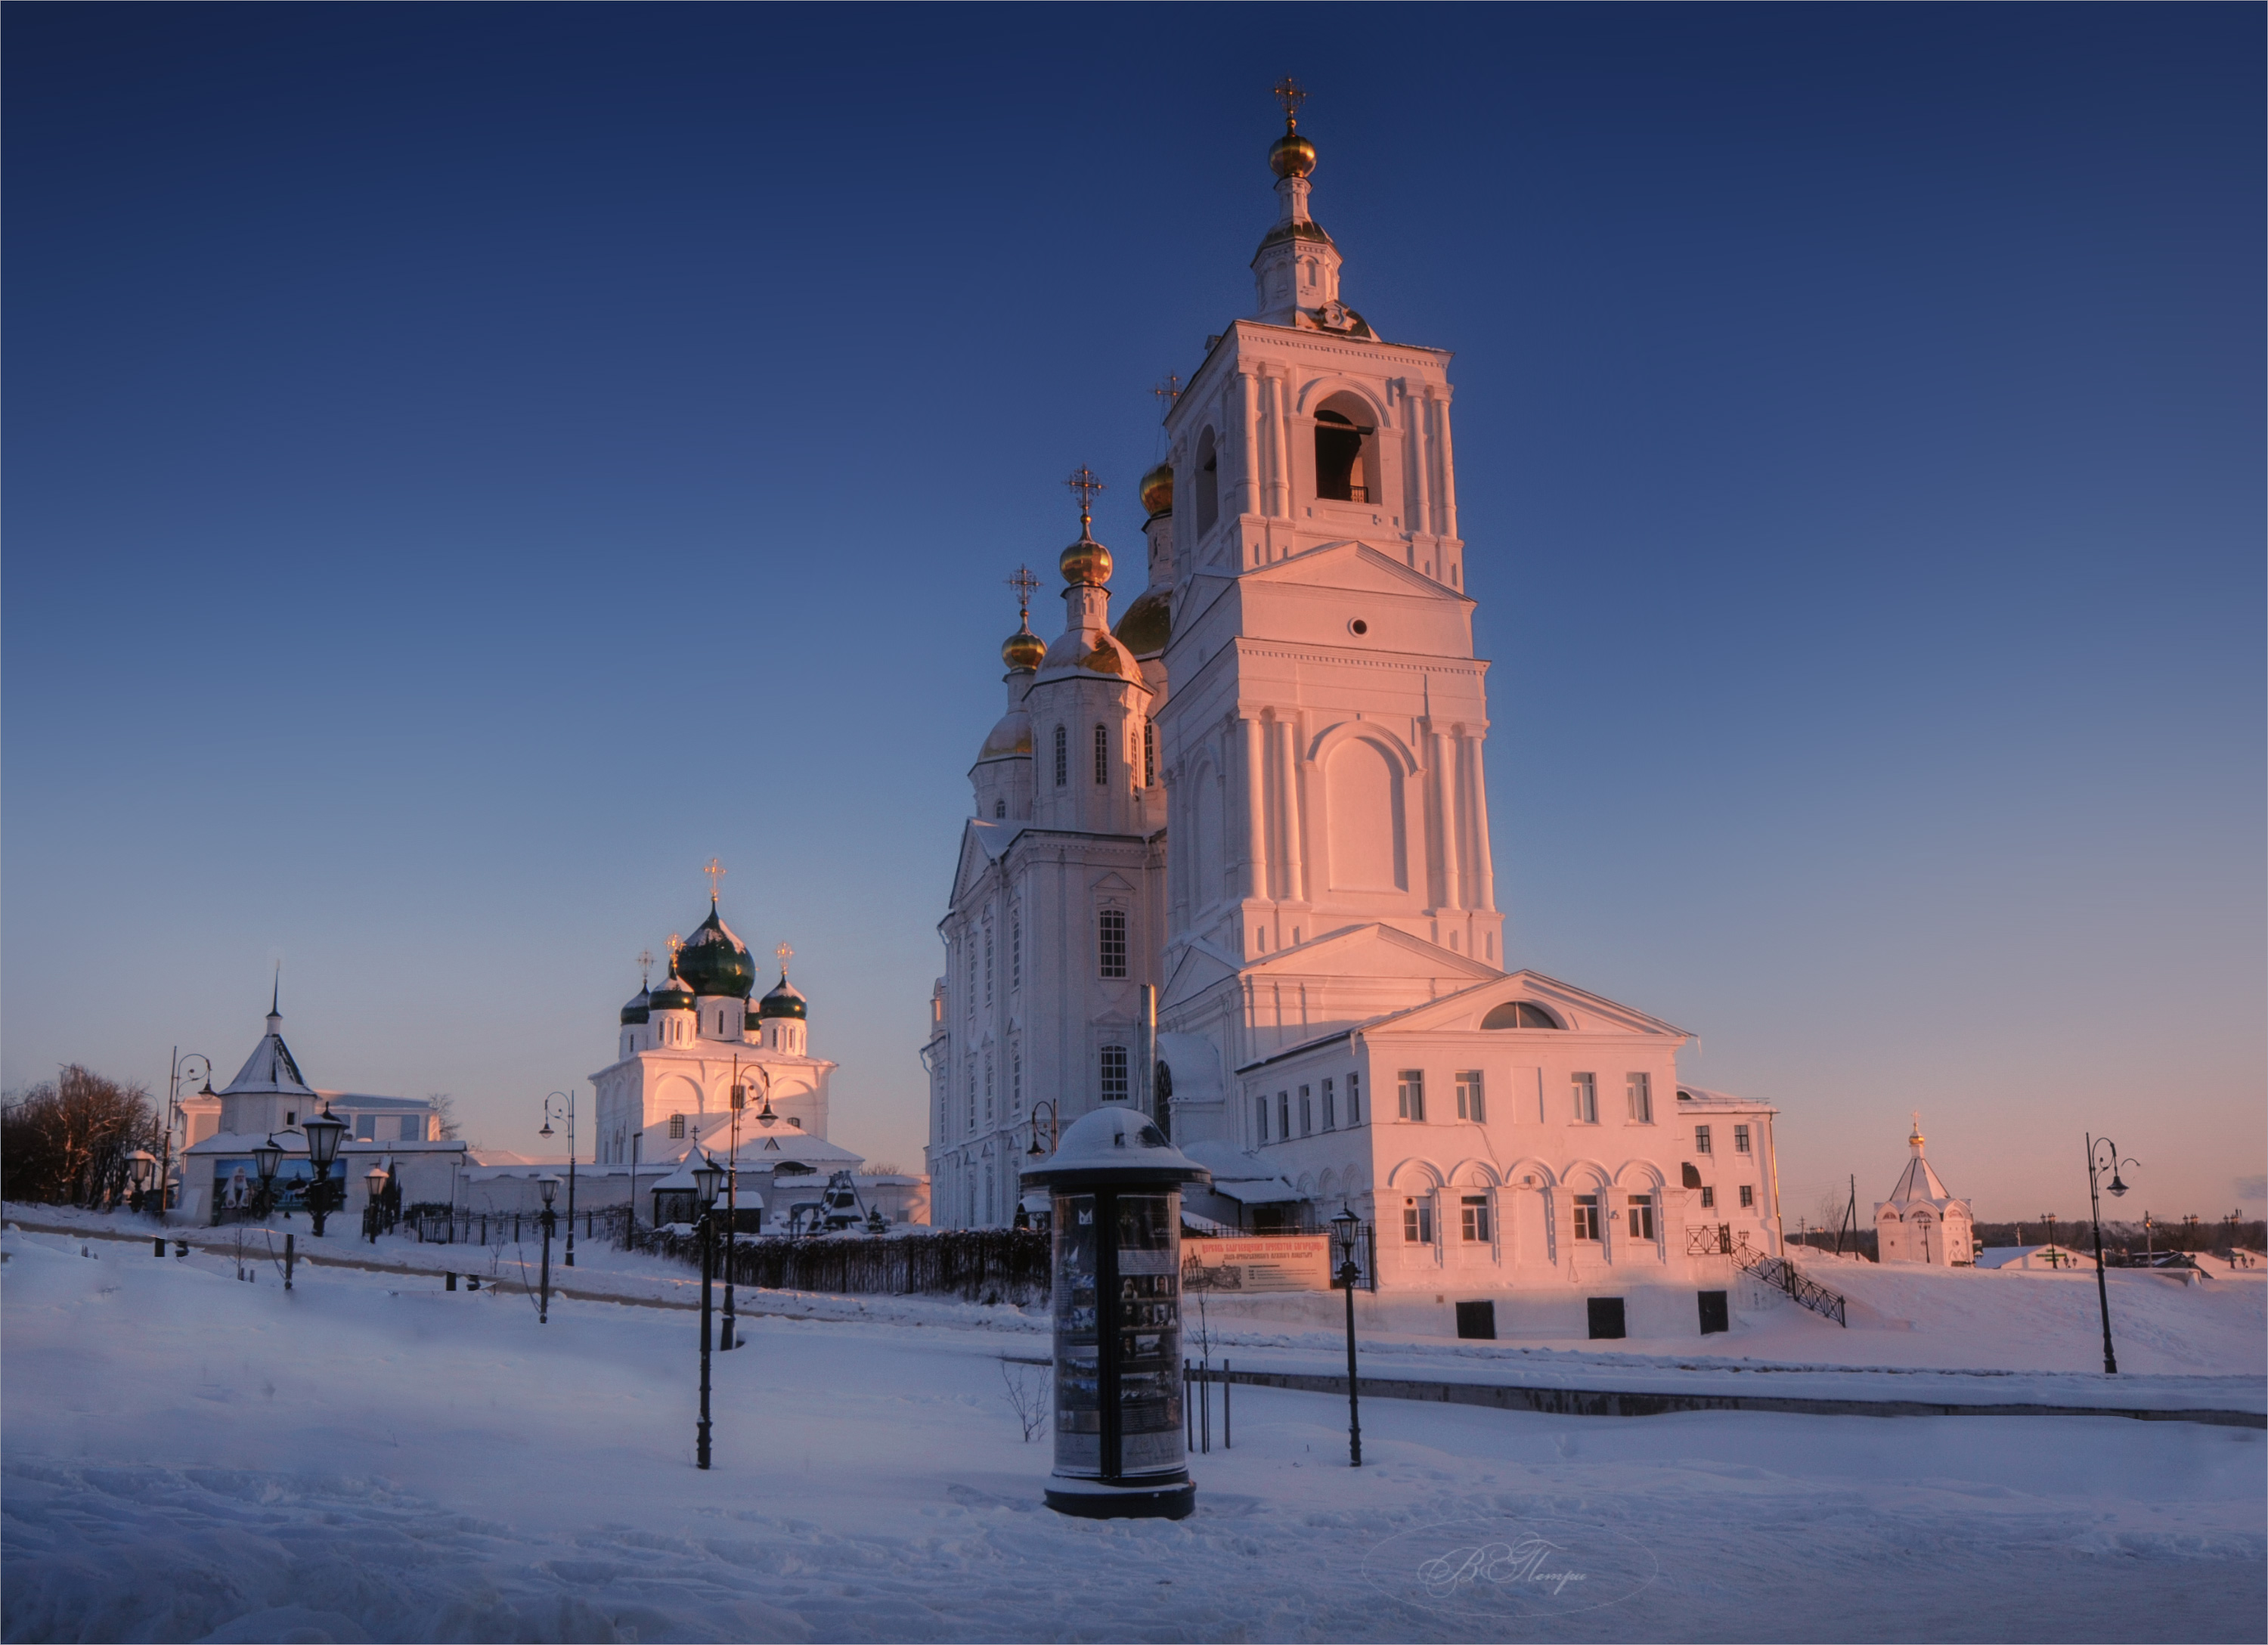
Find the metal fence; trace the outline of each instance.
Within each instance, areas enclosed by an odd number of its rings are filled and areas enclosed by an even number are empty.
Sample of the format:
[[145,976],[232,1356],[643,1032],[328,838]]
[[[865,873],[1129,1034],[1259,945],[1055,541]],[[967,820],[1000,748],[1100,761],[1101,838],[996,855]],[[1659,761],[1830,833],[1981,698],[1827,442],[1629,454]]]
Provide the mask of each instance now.
[[[733,1283],[765,1288],[859,1294],[954,1295],[967,1301],[1028,1305],[1045,1300],[1050,1293],[1050,1240],[1027,1229],[954,1229],[881,1237],[854,1236],[742,1237],[719,1251],[720,1269],[729,1261]],[[640,1228],[636,1245],[699,1266],[703,1243],[696,1237]]]
[[[461,1244],[508,1246],[539,1241],[542,1236],[541,1211],[483,1212],[416,1205],[401,1214],[400,1227],[420,1243]],[[630,1208],[619,1207],[578,1211],[572,1219],[578,1236],[585,1241],[624,1244]],[[570,1220],[564,1209],[555,1211],[556,1236],[564,1240]]]

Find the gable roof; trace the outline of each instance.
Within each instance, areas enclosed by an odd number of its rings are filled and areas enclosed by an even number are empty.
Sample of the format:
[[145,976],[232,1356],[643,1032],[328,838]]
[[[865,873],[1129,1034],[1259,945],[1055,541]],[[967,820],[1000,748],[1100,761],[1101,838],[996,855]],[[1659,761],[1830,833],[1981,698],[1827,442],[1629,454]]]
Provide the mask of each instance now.
[[1399,559],[1356,538],[1314,548],[1240,573],[1247,582],[1307,584],[1337,589],[1434,600],[1469,607],[1477,604],[1472,598],[1417,572]]
[[1690,1038],[1690,1033],[1666,1021],[1534,970],[1526,970],[1496,976],[1456,992],[1375,1019],[1360,1026],[1361,1032],[1476,1030],[1490,1008],[1502,1002],[1526,1000],[1542,1004],[1562,1018],[1565,1029],[1497,1029],[1490,1032],[1556,1033],[1635,1033]]

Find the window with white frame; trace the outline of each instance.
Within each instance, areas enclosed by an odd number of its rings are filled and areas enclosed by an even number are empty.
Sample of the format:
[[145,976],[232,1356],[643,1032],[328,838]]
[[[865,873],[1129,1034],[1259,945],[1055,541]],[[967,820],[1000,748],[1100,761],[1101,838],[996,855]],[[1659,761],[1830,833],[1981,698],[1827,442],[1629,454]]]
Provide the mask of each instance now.
[[994,1090],[994,1063],[989,1052],[984,1061],[984,1091],[983,1111],[985,1123],[989,1125],[994,1118],[995,1109]]
[[1628,1118],[1631,1123],[1652,1124],[1653,1117],[1649,1073],[1630,1073],[1626,1077],[1626,1093]]
[[1155,741],[1154,721],[1145,719],[1143,728],[1143,755],[1144,786],[1148,787],[1155,785]]
[[1708,1155],[1712,1153],[1712,1129],[1709,1125],[1697,1125],[1694,1128],[1694,1150],[1697,1154]]
[[1627,1206],[1629,1232],[1632,1238],[1651,1241],[1655,1238],[1655,1223],[1653,1197],[1649,1193],[1630,1196]]
[[1422,1123],[1425,1118],[1424,1073],[1418,1069],[1405,1069],[1399,1072],[1397,1081],[1397,1113],[1400,1119]]
[[1579,1194],[1574,1197],[1574,1239],[1580,1241],[1596,1242],[1601,1239],[1600,1222],[1600,1196],[1596,1194]]
[[1099,975],[1105,979],[1123,978],[1127,976],[1127,914],[1123,910],[1104,909],[1099,912]]
[[1485,1124],[1486,1118],[1482,1071],[1467,1069],[1455,1074],[1457,1115],[1460,1119]]
[[1349,1073],[1347,1088],[1348,1104],[1347,1124],[1351,1126],[1358,1126],[1362,1123],[1361,1110],[1361,1076],[1359,1071]]
[[1108,1045],[1101,1048],[1100,1058],[1100,1096],[1102,1103],[1123,1103],[1129,1099],[1129,1050],[1123,1045]]
[[1109,779],[1110,749],[1108,731],[1106,726],[1098,723],[1094,728],[1094,780],[1097,786],[1107,786]]
[[1574,1121],[1579,1124],[1594,1125],[1598,1124],[1596,1083],[1595,1075],[1589,1073],[1578,1073],[1571,1075],[1571,1089]]
[[968,1134],[974,1134],[977,1123],[977,1070],[972,1063],[968,1071],[967,1086],[967,1125]]
[[1330,1078],[1323,1078],[1321,1082],[1322,1128],[1326,1132],[1336,1129],[1336,1119],[1334,1080]]
[[1269,1105],[1267,1096],[1263,1094],[1256,1097],[1256,1140],[1265,1144],[1269,1140]]
[[1303,1084],[1299,1088],[1300,1134],[1303,1136],[1312,1134],[1314,1129],[1311,1087]]
[[1012,1117],[1020,1118],[1022,1108],[1021,1059],[1020,1051],[1011,1055],[1011,1083]]
[[1491,1242],[1491,1232],[1489,1199],[1485,1194],[1462,1196],[1461,1208],[1461,1228],[1463,1240],[1467,1243],[1487,1243]]
[[1733,1127],[1735,1154],[1747,1154],[1751,1152],[1750,1139],[1750,1127],[1746,1125],[1736,1125]]
[[1433,1243],[1433,1209],[1432,1199],[1428,1197],[1405,1197],[1403,1210],[1404,1243],[1428,1245]]
[[1288,1091],[1281,1091],[1278,1094],[1278,1135],[1287,1140],[1292,1136],[1289,1095]]

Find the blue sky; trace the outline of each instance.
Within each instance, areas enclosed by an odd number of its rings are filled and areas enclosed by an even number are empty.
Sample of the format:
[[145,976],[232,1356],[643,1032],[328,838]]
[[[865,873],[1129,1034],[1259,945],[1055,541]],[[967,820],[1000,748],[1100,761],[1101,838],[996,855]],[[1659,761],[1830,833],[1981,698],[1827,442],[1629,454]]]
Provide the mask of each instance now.
[[319,1083],[457,1097],[484,1142],[532,1147],[541,1095],[603,1065],[638,953],[701,918],[708,857],[725,859],[726,916],[760,951],[792,941],[848,1144],[913,1165],[924,1132],[918,1045],[970,760],[995,714],[1013,566],[1047,566],[1077,525],[1059,478],[1084,462],[1109,480],[1096,527],[1138,589],[1138,475],[1159,452],[1152,385],[1248,306],[1281,73],[1311,85],[1316,210],[1347,254],[1346,294],[1388,336],[1455,350],[1462,520],[1491,687],[1493,839],[1513,957],[1697,1031],[1686,1076],[1778,1102],[1791,1217],[1854,1172],[1862,1200],[1888,1190],[1917,1107],[1947,1177],[1988,1216],[2078,1212],[2083,1132],[2116,1135],[2153,1210],[2257,1213],[2264,1156],[2263,14],[2244,7],[1336,8],[1330,41],[1287,46],[1279,10],[16,7],[4,15],[5,443],[0,1081],[14,1088],[71,1059],[158,1083],[176,1042],[232,1068],[249,1050],[278,960],[292,1043]]

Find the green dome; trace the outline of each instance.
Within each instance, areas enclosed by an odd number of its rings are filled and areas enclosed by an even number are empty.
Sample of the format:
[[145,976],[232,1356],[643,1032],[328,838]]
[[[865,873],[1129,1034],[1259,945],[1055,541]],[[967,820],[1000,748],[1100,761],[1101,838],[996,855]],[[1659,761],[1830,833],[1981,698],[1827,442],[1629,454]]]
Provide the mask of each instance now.
[[694,993],[679,979],[676,965],[673,964],[671,976],[662,987],[651,991],[648,996],[650,1011],[676,1010],[693,1010],[695,1002]]
[[747,998],[753,991],[755,972],[747,948],[722,922],[713,901],[711,912],[677,955],[676,975],[697,995]]
[[806,997],[788,983],[784,974],[777,986],[763,997],[759,1005],[758,1016],[766,1019],[781,1018],[808,1019]]
[[649,1021],[651,996],[647,991],[643,990],[622,1008],[620,1019],[622,1025],[644,1024]]

